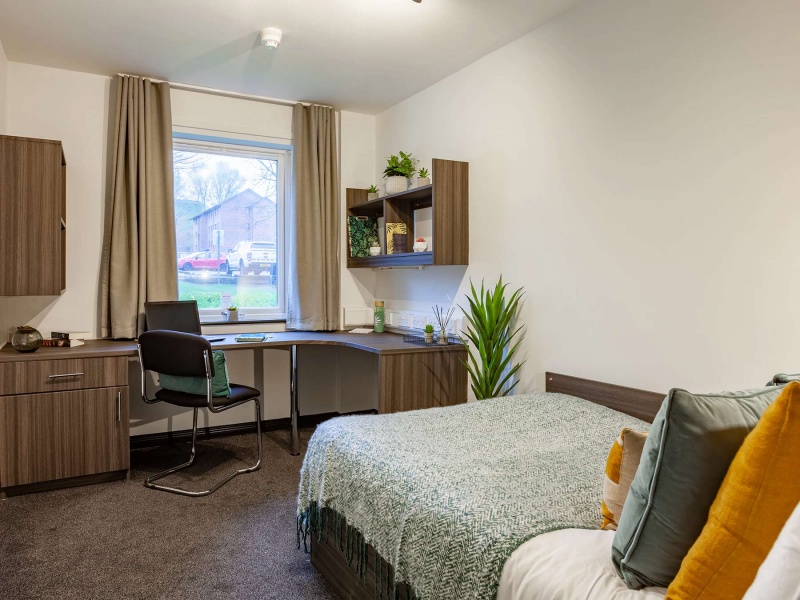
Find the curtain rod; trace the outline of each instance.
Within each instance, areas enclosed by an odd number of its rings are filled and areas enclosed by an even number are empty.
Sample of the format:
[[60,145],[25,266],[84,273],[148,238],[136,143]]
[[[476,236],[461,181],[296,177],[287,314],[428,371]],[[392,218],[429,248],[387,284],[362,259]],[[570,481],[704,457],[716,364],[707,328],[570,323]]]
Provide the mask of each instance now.
[[[167,81],[149,77],[144,77],[156,83],[167,83],[173,89],[203,93],[234,98],[261,102],[285,106],[293,106],[298,103],[308,106],[316,103],[293,101],[231,91],[188,84]],[[119,75],[135,77],[141,77],[124,73],[119,73]],[[316,105],[332,108],[330,105],[320,104]]]

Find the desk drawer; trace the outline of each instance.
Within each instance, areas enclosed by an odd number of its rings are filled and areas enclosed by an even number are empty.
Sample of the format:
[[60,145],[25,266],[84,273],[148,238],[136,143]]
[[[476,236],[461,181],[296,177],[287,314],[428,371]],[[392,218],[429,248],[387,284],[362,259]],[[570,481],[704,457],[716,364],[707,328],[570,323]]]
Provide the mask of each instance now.
[[127,357],[104,357],[102,358],[88,358],[41,360],[33,360],[5,363],[0,363],[0,396],[44,392],[119,386],[128,386]]

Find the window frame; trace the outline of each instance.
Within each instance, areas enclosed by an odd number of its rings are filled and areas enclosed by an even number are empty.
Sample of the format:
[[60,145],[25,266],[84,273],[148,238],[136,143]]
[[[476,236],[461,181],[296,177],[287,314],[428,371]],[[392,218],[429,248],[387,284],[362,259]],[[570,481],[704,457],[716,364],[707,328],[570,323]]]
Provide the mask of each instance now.
[[[290,182],[291,154],[291,147],[255,142],[249,140],[211,137],[183,134],[179,131],[173,131],[173,150],[247,158],[273,160],[277,161],[276,210],[276,236],[277,306],[272,308],[262,307],[240,307],[240,323],[285,321],[286,317],[286,224],[286,201]],[[199,308],[201,325],[216,325],[230,323],[222,316],[224,308]],[[178,261],[177,254],[173,259]]]

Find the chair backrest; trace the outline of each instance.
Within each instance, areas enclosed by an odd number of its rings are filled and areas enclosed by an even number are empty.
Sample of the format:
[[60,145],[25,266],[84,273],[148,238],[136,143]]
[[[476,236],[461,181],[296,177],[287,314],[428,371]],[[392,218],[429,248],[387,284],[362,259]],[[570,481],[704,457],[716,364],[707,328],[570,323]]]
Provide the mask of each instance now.
[[201,328],[198,308],[196,300],[186,301],[145,302],[145,313],[147,330],[168,330],[196,334],[201,334]]
[[142,368],[147,371],[153,371],[169,375],[195,377],[206,377],[206,364],[203,352],[208,352],[210,374],[214,376],[214,362],[211,356],[211,344],[204,338],[198,335],[174,331],[162,330],[144,332],[139,337],[139,343],[141,350]]

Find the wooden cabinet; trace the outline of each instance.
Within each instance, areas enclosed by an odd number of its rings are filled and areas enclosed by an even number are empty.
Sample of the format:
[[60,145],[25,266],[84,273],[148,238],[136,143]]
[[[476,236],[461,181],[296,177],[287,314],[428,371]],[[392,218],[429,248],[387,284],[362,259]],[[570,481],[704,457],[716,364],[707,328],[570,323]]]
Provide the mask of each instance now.
[[364,257],[348,257],[348,268],[373,267],[391,267],[437,265],[469,265],[469,163],[433,158],[431,172],[432,184],[379,198],[375,200],[368,200],[368,191],[364,189],[347,188],[346,199],[348,216],[359,216],[383,218],[385,222],[405,223],[410,250],[417,233],[415,229],[415,211],[431,208],[431,245],[426,252],[411,252],[400,254],[386,254],[386,243],[382,249],[383,255]]
[[127,357],[82,357],[69,359],[25,360],[0,363],[0,496],[37,491],[91,482],[124,477],[129,467],[129,410]]
[[3,258],[3,266],[0,270],[0,296],[45,296],[61,294],[66,288],[66,165],[61,142],[8,136],[0,136],[0,254]]

